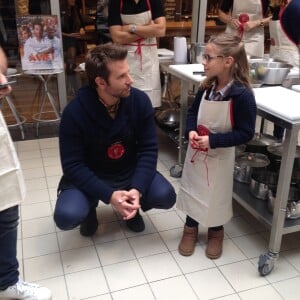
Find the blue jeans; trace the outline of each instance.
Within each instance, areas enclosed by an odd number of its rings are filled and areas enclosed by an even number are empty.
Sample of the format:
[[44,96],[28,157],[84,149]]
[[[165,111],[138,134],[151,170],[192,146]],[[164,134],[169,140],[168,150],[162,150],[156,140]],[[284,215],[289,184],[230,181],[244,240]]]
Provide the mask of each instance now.
[[[80,190],[74,187],[69,187],[69,188],[62,190],[59,195],[57,200],[54,215],[54,219],[57,226],[62,230],[70,230],[80,225],[87,216],[91,208],[97,206],[99,199],[92,199],[90,198]],[[148,189],[141,199],[140,203],[143,211],[146,211],[153,208],[162,209],[169,209],[175,204],[176,198],[176,194],[173,187],[161,174],[157,172],[152,181]]]
[[18,269],[19,265],[17,259],[17,228],[18,224],[19,214],[18,206],[14,206],[12,207],[0,212],[0,290],[4,290],[8,287],[16,283],[19,278],[19,274]]

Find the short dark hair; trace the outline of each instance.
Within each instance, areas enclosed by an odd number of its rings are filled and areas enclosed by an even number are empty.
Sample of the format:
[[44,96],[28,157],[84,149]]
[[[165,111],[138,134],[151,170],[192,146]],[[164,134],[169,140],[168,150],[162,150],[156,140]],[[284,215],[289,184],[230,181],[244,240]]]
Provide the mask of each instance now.
[[96,87],[95,81],[96,77],[102,77],[107,83],[110,73],[110,71],[106,65],[110,62],[118,61],[126,59],[127,55],[127,49],[123,46],[111,43],[106,44],[101,44],[90,50],[86,56],[85,69],[86,75],[90,86]]
[[43,31],[43,27],[42,20],[39,18],[37,18],[33,20],[32,25],[33,29],[36,25],[40,26],[42,31]]

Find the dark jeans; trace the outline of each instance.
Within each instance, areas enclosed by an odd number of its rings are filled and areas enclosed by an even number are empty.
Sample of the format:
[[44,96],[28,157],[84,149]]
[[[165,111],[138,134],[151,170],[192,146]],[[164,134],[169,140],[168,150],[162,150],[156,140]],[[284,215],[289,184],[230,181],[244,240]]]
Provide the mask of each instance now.
[[[185,225],[187,225],[189,227],[198,227],[199,223],[195,220],[189,216],[187,214],[186,218],[186,222]],[[209,229],[211,229],[215,231],[218,231],[223,229],[223,226],[218,226],[214,227],[209,227]]]
[[[98,200],[88,198],[83,192],[76,188],[72,187],[61,191],[57,200],[54,215],[54,219],[57,226],[63,230],[70,230],[81,224],[88,214],[91,207],[96,207],[98,203]],[[146,211],[153,208],[162,209],[169,209],[175,204],[176,198],[176,194],[173,187],[161,174],[157,172],[149,188],[141,199],[141,207],[143,211]]]
[[0,211],[0,290],[3,290],[10,286],[14,284],[18,281],[19,275],[18,269],[19,265],[17,259],[17,250],[16,252],[17,244],[17,230],[19,214],[18,210],[18,206],[14,206],[3,211]]

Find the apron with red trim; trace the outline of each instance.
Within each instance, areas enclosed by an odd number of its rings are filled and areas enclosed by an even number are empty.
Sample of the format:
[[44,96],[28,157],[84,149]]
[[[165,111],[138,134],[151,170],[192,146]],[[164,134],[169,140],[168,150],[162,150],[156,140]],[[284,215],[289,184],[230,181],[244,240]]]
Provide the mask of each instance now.
[[[210,227],[222,225],[229,221],[232,216],[232,200],[233,176],[235,153],[234,147],[228,147],[212,149],[193,149],[189,143],[185,160],[181,181],[181,185],[178,193],[176,206],[185,213],[205,227]],[[232,100],[228,101],[212,101],[206,100],[203,95],[200,105],[198,116],[198,128],[214,133],[224,133],[232,130],[233,124],[233,120],[231,111],[232,107]]]
[[[238,31],[227,24],[226,32],[233,34],[238,34],[242,36],[243,41],[245,44],[245,48],[247,55],[252,56],[263,57],[264,53],[264,28],[261,26],[253,28],[252,30],[248,32],[244,31],[242,27]],[[240,15],[248,16],[247,19],[251,20],[261,20],[263,17],[263,13],[261,0],[249,0],[245,1],[237,0],[233,0],[232,17],[235,19],[239,19]]]
[[26,190],[23,176],[20,164],[18,159],[17,154],[8,129],[2,114],[0,110],[0,143],[1,147],[0,156],[0,211],[4,210],[19,204],[25,198]]
[[[133,86],[142,90],[149,96],[153,107],[157,107],[161,106],[161,89],[160,76],[159,63],[157,49],[157,41],[155,37],[150,38],[142,38],[135,42],[125,45],[128,50],[128,54],[127,58],[130,68],[130,74],[133,79]],[[121,19],[124,25],[129,24],[145,25],[150,23],[152,19],[151,8],[149,0],[147,0],[149,10],[142,13],[130,15],[122,14],[121,10]],[[124,1],[121,0],[121,8]]]
[[298,49],[294,43],[289,39],[285,33],[282,28],[279,20],[275,21],[276,20],[272,20],[269,24],[270,37],[271,41],[270,46],[270,56],[276,60],[283,61],[287,63],[291,64],[294,66],[299,66],[299,58]]

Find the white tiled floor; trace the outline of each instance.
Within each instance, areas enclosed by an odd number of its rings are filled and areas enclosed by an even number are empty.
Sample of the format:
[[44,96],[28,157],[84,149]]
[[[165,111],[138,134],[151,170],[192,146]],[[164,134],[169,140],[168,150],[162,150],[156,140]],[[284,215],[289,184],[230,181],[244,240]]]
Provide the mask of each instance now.
[[[100,203],[98,208],[99,228],[93,239],[80,236],[78,229],[63,232],[56,228],[52,217],[56,199],[56,187],[61,174],[57,138],[45,139],[16,142],[16,146],[25,176],[28,193],[25,201],[21,206],[21,220],[19,228],[18,253],[21,276],[28,281],[35,281],[50,288],[53,292],[55,300],[79,299],[102,300],[164,299],[169,300],[194,299],[253,300],[300,299],[300,236],[298,232],[283,236],[280,256],[272,273],[264,277],[258,275],[257,264],[259,255],[267,252],[270,232],[235,202],[235,216],[225,227],[224,253],[218,260],[210,260],[205,257],[206,232],[205,228],[200,228],[199,240],[194,255],[190,257],[184,257],[178,254],[177,249],[183,227],[185,216],[174,208],[167,211],[153,210],[143,215],[147,230],[138,234],[130,233],[111,207]],[[160,147],[158,168],[174,185],[177,191],[179,186],[179,179],[169,177],[169,169],[177,160],[177,151],[175,146],[165,135],[160,133]]]

